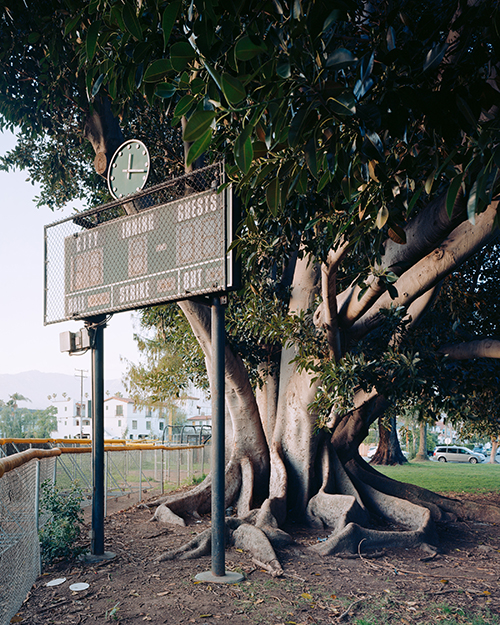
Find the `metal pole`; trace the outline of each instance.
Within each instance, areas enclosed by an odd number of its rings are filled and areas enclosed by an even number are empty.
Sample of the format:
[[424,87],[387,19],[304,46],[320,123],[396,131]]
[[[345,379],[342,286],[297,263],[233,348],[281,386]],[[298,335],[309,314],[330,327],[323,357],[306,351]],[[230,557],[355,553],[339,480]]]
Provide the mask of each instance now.
[[223,583],[235,583],[242,580],[243,576],[237,573],[225,570],[225,344],[224,307],[221,297],[213,297],[211,311],[211,337],[212,353],[211,376],[212,412],[212,486],[211,509],[212,520],[211,571],[196,575],[196,580]]
[[108,462],[108,453],[110,452],[105,452],[105,460],[104,481],[104,518],[106,518],[107,514],[107,508],[108,488],[108,473],[109,469]]
[[212,319],[211,323],[212,337],[212,424],[213,428],[212,461],[212,570],[213,576],[224,576],[225,572],[225,472],[225,412],[224,399],[225,377],[225,341],[224,310],[219,297],[214,297],[212,303]]
[[104,357],[103,353],[104,343],[103,339],[104,325],[104,317],[94,318],[93,332],[92,359],[92,404],[93,408],[92,431],[92,462],[93,484],[92,515],[92,530],[91,551],[92,555],[104,555],[104,549]]
[[162,447],[161,454],[161,493],[163,496],[164,492],[164,450]]
[[36,464],[35,489],[36,493],[35,494],[35,528],[38,533],[39,527],[39,510],[40,488],[40,460],[35,460]]
[[142,450],[139,450],[139,502],[142,501],[142,454]]

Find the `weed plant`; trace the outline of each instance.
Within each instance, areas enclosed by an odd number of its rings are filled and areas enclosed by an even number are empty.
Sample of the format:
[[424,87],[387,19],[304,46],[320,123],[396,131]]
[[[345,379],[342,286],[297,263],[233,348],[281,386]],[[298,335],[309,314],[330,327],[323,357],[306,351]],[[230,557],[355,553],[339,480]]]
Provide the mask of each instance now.
[[39,537],[43,564],[47,565],[59,558],[74,558],[82,552],[82,548],[77,546],[77,542],[82,530],[83,516],[81,505],[84,498],[83,492],[76,484],[72,484],[70,489],[63,492],[59,488],[54,488],[51,482],[47,480],[41,484],[40,509],[41,515],[46,515],[50,518],[39,531]]

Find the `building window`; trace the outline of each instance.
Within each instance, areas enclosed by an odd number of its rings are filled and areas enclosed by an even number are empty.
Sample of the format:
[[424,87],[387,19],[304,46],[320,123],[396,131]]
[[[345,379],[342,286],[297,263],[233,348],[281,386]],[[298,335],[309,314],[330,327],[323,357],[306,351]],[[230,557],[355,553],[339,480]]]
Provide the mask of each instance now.
[[67,411],[67,406],[66,407],[65,405],[64,410]]
[[151,430],[151,421],[146,421],[146,428],[147,430]]
[[117,405],[116,408],[116,416],[123,416],[123,405]]
[[83,420],[83,424],[84,426],[88,426],[90,425],[90,421],[88,420]]
[[146,414],[147,417],[151,417],[152,415],[152,413],[151,408],[148,408]]
[[118,420],[118,427],[121,427],[121,420]]
[[109,406],[107,404],[106,406],[106,410],[108,410]]
[[159,423],[159,427],[160,431],[164,429],[164,422],[160,421]]
[[79,421],[77,418],[76,422],[76,426],[79,426]]
[[67,426],[67,421],[66,422],[65,420],[64,425]]
[[133,440],[133,434],[131,434],[129,438],[131,439],[129,440]]
[[137,430],[137,424],[138,424],[137,420],[132,420],[132,428],[133,430]]

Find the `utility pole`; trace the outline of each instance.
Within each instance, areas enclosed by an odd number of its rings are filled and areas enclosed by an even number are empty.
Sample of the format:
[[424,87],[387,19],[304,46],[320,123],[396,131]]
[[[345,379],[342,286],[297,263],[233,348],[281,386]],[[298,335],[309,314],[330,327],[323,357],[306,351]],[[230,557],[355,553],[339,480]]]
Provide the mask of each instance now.
[[80,438],[83,438],[83,380],[87,378],[89,376],[84,375],[84,373],[88,373],[88,370],[84,370],[76,369],[74,370],[80,375],[75,375],[75,377],[80,377],[81,383],[81,387],[80,416]]

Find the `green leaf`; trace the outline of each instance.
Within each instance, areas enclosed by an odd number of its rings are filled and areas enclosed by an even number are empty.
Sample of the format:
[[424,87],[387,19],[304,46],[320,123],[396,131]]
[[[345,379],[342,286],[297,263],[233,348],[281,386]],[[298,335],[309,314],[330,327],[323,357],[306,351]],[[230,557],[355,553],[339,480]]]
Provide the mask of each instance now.
[[86,52],[88,60],[91,61],[94,57],[97,45],[97,41],[101,27],[101,21],[99,20],[92,23],[89,28],[87,32],[86,45]]
[[164,78],[166,75],[172,71],[172,67],[171,63],[169,59],[159,59],[152,62],[147,68],[143,78],[144,82],[157,82]]
[[178,0],[173,2],[167,6],[163,13],[162,20],[162,26],[164,46],[164,50],[166,49],[172,30],[178,15],[179,9],[182,1]]
[[376,219],[376,225],[378,229],[382,229],[387,221],[389,217],[389,212],[388,208],[384,205],[379,209]]
[[212,128],[208,128],[204,134],[198,139],[193,143],[189,149],[188,155],[186,161],[186,166],[188,167],[200,156],[204,153],[210,144],[212,137]]
[[325,170],[318,184],[317,189],[318,194],[325,186],[330,180],[330,172],[327,170]]
[[142,80],[144,71],[144,67],[142,63],[140,63],[137,68],[135,74],[135,85],[136,89],[139,89],[141,84],[142,84]]
[[423,191],[423,187],[420,187],[413,195],[408,205],[407,214],[410,215],[420,196]]
[[252,125],[248,124],[236,140],[234,146],[235,161],[242,172],[246,174],[250,167],[253,160],[253,147],[251,139],[251,134],[253,129]]
[[337,98],[332,97],[328,98],[327,102],[332,113],[343,116],[353,116],[356,112],[356,107],[355,103],[354,98],[351,93],[345,92],[347,93],[342,94]]
[[276,72],[281,78],[285,79],[289,78],[291,74],[290,61],[287,56],[283,56],[278,60]]
[[211,125],[216,116],[216,113],[212,111],[196,111],[189,119],[184,130],[183,140],[187,142],[195,141],[203,136],[207,130]]
[[134,37],[138,40],[142,40],[143,36],[141,26],[135,10],[136,2],[126,2],[123,7],[122,12],[123,21],[128,32]]
[[316,143],[313,137],[307,143],[305,147],[305,157],[307,166],[310,172],[314,178],[317,178],[318,173],[317,170],[316,147]]
[[329,55],[326,61],[326,67],[331,69],[334,71],[345,69],[350,66],[356,64],[356,59],[352,53],[348,50],[344,48],[339,48]]
[[271,213],[276,217],[280,203],[280,182],[278,176],[271,181],[266,191],[266,201]]
[[164,82],[165,83],[160,83],[156,85],[155,94],[159,97],[167,99],[173,96],[176,91],[176,86],[170,83]]
[[236,59],[242,61],[246,61],[250,60],[254,58],[264,51],[263,46],[255,44],[249,37],[245,35],[240,39],[236,42],[235,49],[235,55]]
[[324,32],[330,28],[338,19],[340,15],[340,11],[338,9],[334,9],[328,16],[325,21],[323,25],[322,32]]
[[299,109],[292,119],[290,125],[288,136],[288,140],[289,146],[293,148],[297,146],[300,142],[302,129],[305,117],[308,110],[307,108]]
[[230,75],[231,74],[224,73],[221,77],[222,88],[224,95],[229,103],[232,105],[235,105],[242,101],[246,96],[246,92],[244,87],[240,81],[236,78]]
[[451,219],[453,211],[454,204],[460,188],[461,187],[463,175],[459,174],[454,178],[450,184],[446,197],[446,211],[449,218]]
[[40,36],[40,34],[38,33],[30,33],[30,35],[28,37],[28,43],[32,43],[31,44],[35,43],[39,40]]
[[105,77],[105,73],[102,73],[97,79],[94,83],[91,94],[93,96],[91,97],[95,97],[99,91]]
[[446,52],[448,45],[446,41],[440,44],[436,44],[428,53],[424,62],[423,67],[424,72],[428,70],[436,68],[441,62]]
[[64,36],[67,36],[76,26],[78,22],[81,18],[81,14],[79,13],[74,17],[66,24],[64,32]]
[[195,52],[191,45],[187,42],[181,42],[176,43],[172,45],[170,50],[172,67],[179,72],[183,71],[191,60],[195,58]]
[[473,185],[470,191],[469,196],[467,203],[467,213],[468,219],[471,224],[475,225],[475,220],[476,210],[479,198],[478,189],[478,180],[476,180]]
[[192,106],[195,100],[193,96],[188,94],[183,96],[178,102],[174,111],[174,117],[179,118],[183,117],[187,113],[188,113]]

